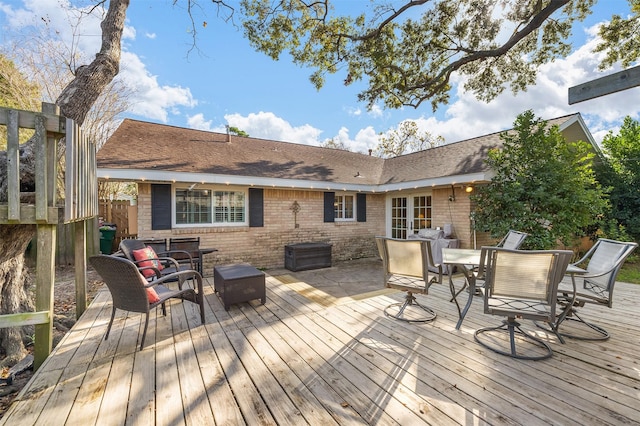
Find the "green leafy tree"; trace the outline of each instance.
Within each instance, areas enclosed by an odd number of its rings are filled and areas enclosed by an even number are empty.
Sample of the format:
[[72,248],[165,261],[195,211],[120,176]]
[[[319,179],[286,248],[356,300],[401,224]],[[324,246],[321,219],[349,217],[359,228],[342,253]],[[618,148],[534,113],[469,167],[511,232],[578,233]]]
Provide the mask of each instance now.
[[[13,62],[0,53],[0,107],[12,108],[26,110],[38,110],[40,103],[40,92],[37,85],[31,82],[18,70]],[[0,150],[6,149],[6,131],[4,126],[0,126]],[[33,132],[20,129],[19,136],[20,142],[24,142],[32,136]]]
[[367,79],[367,86],[357,97],[371,106],[379,102],[390,108],[409,106],[418,107],[423,101],[430,101],[433,109],[449,101],[451,75],[455,73],[468,77],[464,90],[473,92],[479,99],[490,101],[508,87],[514,92],[522,91],[535,82],[538,66],[571,53],[570,35],[573,23],[584,20],[596,0],[409,0],[399,6],[386,2],[372,2],[369,11],[353,17],[336,15],[329,0],[309,2],[299,0],[276,1],[260,0],[242,0],[245,34],[255,48],[276,60],[287,51],[295,63],[315,69],[310,78],[317,88],[324,86],[326,75],[343,71],[345,84]]
[[416,122],[411,120],[405,120],[399,124],[397,128],[380,134],[379,141],[374,151],[374,155],[383,158],[389,158],[399,156],[404,154],[423,150],[443,144],[445,139],[440,136],[434,137],[429,132],[420,130]]
[[233,126],[228,126],[228,131],[232,134],[243,137],[249,137],[249,134],[246,132],[245,131]]
[[640,186],[640,123],[627,116],[617,134],[611,132],[602,140],[602,148],[607,160],[596,168],[598,179],[604,187],[608,187],[611,206],[611,212],[608,218],[618,222],[635,241],[640,241]]
[[572,245],[576,237],[581,236],[585,228],[597,222],[608,205],[605,194],[596,179],[592,164],[595,155],[592,146],[585,142],[579,141],[568,144],[556,126],[548,126],[545,121],[535,118],[532,111],[526,111],[516,118],[513,131],[502,133],[503,147],[490,152],[487,160],[495,175],[487,186],[478,187],[478,192],[470,198],[476,204],[475,221],[479,230],[490,232],[493,237],[501,237],[511,228],[529,233],[524,245],[527,249],[548,249],[556,247],[559,240],[566,245]]
[[603,41],[595,49],[596,52],[606,52],[606,56],[600,66],[601,69],[605,69],[613,65],[618,62],[625,68],[631,65],[640,58],[640,0],[629,0],[632,12],[630,16],[622,16],[618,14],[614,14],[609,22],[600,27],[599,34]]

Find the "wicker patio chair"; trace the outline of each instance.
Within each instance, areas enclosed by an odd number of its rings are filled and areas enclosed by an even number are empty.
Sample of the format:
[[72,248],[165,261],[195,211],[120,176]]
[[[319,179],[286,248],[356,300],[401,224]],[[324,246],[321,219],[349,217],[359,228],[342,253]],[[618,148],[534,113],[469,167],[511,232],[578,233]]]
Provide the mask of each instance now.
[[159,256],[164,256],[167,251],[167,238],[139,238],[138,240],[142,242],[147,246],[152,247]]
[[487,250],[488,265],[486,271],[486,281],[484,303],[484,313],[507,317],[501,325],[477,330],[474,335],[475,340],[483,346],[497,353],[520,359],[537,360],[552,356],[552,349],[546,342],[523,330],[517,319],[527,319],[543,321],[552,324],[557,320],[556,310],[557,290],[573,254],[567,250],[524,251],[490,247]]
[[[157,258],[149,258],[142,260],[137,260],[133,251],[144,249],[149,246],[145,240],[139,239],[123,239],[119,245],[119,249],[126,258],[138,266],[146,277],[151,279],[155,279],[157,275],[164,276],[173,274],[180,271],[195,270],[193,263],[187,263],[181,264],[171,256],[172,252],[166,250],[162,252],[156,253]],[[180,288],[185,279],[181,276],[175,276],[174,279],[179,281]],[[162,265],[162,270],[150,264],[151,263],[155,264],[159,261]],[[140,266],[144,263],[149,266]]]
[[[401,290],[407,293],[404,302],[394,303],[388,306],[384,310],[385,315],[400,320],[408,322],[424,322],[433,321],[437,315],[434,310],[417,302],[414,294],[428,294],[429,287],[435,282],[442,282],[442,266],[434,263],[429,242],[421,240],[403,240],[380,237],[376,237],[377,244],[380,256],[383,261],[385,287]],[[435,265],[439,271],[438,275],[431,276],[427,265]]]
[[202,256],[200,250],[200,237],[177,237],[169,239],[169,249],[171,253],[171,257],[175,259],[180,264],[191,264],[193,269],[195,269],[202,273]]
[[190,288],[175,290],[170,289],[161,284],[175,278],[170,275],[148,282],[134,263],[124,258],[106,255],[98,255],[90,257],[90,263],[105,282],[111,294],[113,301],[111,316],[104,340],[108,338],[117,309],[145,314],[145,323],[139,349],[143,349],[149,321],[149,313],[154,308],[162,305],[162,312],[166,317],[166,308],[165,304],[169,299],[176,298],[189,301],[199,305],[201,322],[205,323],[202,278],[198,272],[193,270],[177,272],[173,275],[196,281],[197,291]]
[[[579,335],[564,331],[558,331],[560,336],[584,340],[605,340],[609,338],[609,333],[602,327],[583,319],[577,312],[587,304],[596,304],[612,308],[613,293],[617,275],[629,255],[634,251],[638,244],[634,242],[624,242],[608,239],[599,239],[589,251],[579,260],[569,266],[568,272],[571,276],[573,285],[576,289],[576,297],[571,310],[565,321],[573,321],[573,324],[583,328]],[[568,286],[563,284],[559,290],[568,290]],[[575,280],[582,281],[582,287],[576,284]],[[594,330],[597,334],[589,333]],[[582,334],[584,330],[588,334]]]

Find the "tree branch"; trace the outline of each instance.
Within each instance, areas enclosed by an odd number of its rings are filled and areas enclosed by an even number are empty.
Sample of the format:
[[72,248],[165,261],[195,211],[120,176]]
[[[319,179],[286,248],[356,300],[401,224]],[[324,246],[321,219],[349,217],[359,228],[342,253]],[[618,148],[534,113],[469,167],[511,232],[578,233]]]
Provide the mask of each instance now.
[[79,126],[83,123],[87,113],[102,91],[118,73],[121,53],[121,41],[127,9],[129,5],[129,0],[110,0],[109,8],[104,19],[101,23],[102,35],[102,43],[100,51],[89,65],[79,67],[76,71],[76,76],[65,88],[57,99],[56,104],[60,106],[62,115],[75,120]]
[[495,49],[478,51],[472,53],[451,63],[445,67],[433,78],[421,84],[407,87],[408,90],[421,89],[433,87],[426,95],[422,96],[416,105],[408,105],[417,107],[425,100],[442,90],[450,81],[451,74],[466,64],[487,58],[494,58],[499,57],[505,54],[521,40],[539,28],[554,12],[563,7],[572,0],[551,0],[549,4],[538,13],[533,16],[525,27],[515,33],[501,46]]

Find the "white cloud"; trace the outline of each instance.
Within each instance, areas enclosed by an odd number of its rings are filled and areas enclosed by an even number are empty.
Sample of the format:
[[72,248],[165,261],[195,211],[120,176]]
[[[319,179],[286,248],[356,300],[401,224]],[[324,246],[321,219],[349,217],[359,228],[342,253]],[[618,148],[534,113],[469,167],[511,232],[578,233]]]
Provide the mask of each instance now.
[[374,104],[368,112],[369,115],[375,118],[383,117],[384,111],[380,106],[376,104],[375,106]]
[[417,117],[417,121],[433,134],[443,136],[447,142],[453,142],[506,129],[511,128],[516,115],[530,109],[541,118],[548,119],[577,112],[581,113],[594,137],[598,142],[612,125],[628,115],[638,118],[639,109],[637,101],[638,89],[633,89],[572,105],[568,105],[568,88],[603,76],[618,70],[598,71],[601,55],[592,52],[598,40],[593,36],[597,33],[593,27],[585,30],[590,37],[586,44],[580,47],[567,57],[542,66],[539,70],[536,84],[529,87],[527,91],[514,96],[508,89],[488,104],[476,100],[472,93],[465,92],[463,88],[464,80],[458,77],[454,80],[456,92],[453,103],[446,108],[445,119],[441,120],[434,117]]
[[[95,5],[81,6],[72,3],[68,0],[22,0],[22,8],[7,4],[0,4],[0,8],[7,18],[8,29],[19,32],[24,29],[28,30],[34,27],[42,27],[43,22],[63,42],[68,46],[75,46],[80,52],[89,53],[92,58],[100,48],[101,42],[101,32],[100,23],[104,16],[105,10],[101,8],[94,8]],[[123,32],[123,38],[135,39],[135,29],[126,25]],[[70,27],[74,27],[74,31],[69,31]]]
[[145,37],[149,39],[154,39],[156,38],[156,34],[154,33],[145,33]]
[[197,102],[192,95],[190,89],[178,86],[160,85],[157,80],[157,76],[151,74],[137,55],[127,52],[122,52],[120,76],[128,86],[133,88],[136,92],[129,112],[148,118],[167,122],[169,114],[179,115],[178,107],[195,107]]
[[347,114],[351,116],[357,117],[362,115],[362,109],[353,107],[349,107],[345,109]]
[[[240,114],[229,114],[224,117],[228,125],[235,127],[248,133],[251,137],[268,139],[317,146],[324,143],[329,139],[320,139],[321,131],[308,124],[293,126],[287,121],[271,112],[258,112],[244,116]],[[355,152],[368,153],[368,149],[372,149],[377,145],[378,136],[373,127],[369,126],[358,131],[354,139],[349,138],[349,130],[343,126],[333,138],[337,141],[343,143]],[[187,124],[191,128],[222,133],[226,132],[226,124],[222,125],[212,126],[212,120],[207,120],[201,112],[187,118]]]
[[212,131],[212,120],[205,120],[204,115],[201,113],[196,114],[196,115],[188,117],[187,122],[189,128],[207,131]]
[[[78,20],[78,12],[74,10],[69,0],[24,0],[21,8],[0,3],[0,9],[6,16],[7,28],[14,32],[29,31],[32,26],[41,26],[43,21],[47,21],[47,25],[68,46],[77,45],[78,51],[86,58],[93,58],[100,48],[101,40],[100,20],[104,17],[98,12],[89,15],[83,14],[82,19]],[[157,77],[149,72],[139,56],[126,50],[126,43],[122,51],[119,77],[133,91],[131,112],[146,118],[167,122],[170,114],[179,114],[178,107],[193,107],[198,104],[191,93],[190,89],[177,86],[159,84]],[[123,39],[135,39],[136,31],[134,27],[125,24]],[[74,31],[69,31],[69,26],[78,26]],[[74,33],[79,35],[75,41],[72,38]]]
[[[308,124],[300,126],[293,126],[283,118],[277,117],[273,112],[262,112],[256,113],[251,113],[246,116],[239,114],[230,114],[223,116],[229,125],[235,127],[248,133],[251,137],[268,139],[298,143],[310,145],[320,145],[319,139],[321,131]],[[223,126],[213,130],[221,132],[226,131]]]
[[345,127],[341,128],[335,138],[336,140],[345,144],[352,151],[367,154],[369,149],[374,149],[378,142],[378,135],[373,128],[373,127],[369,126],[358,131],[354,139],[349,138],[349,130]]

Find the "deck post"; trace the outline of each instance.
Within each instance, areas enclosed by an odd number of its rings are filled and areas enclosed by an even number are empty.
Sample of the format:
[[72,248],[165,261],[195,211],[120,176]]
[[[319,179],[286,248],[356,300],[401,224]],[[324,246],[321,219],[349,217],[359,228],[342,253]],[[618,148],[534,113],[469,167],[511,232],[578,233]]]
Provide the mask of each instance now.
[[86,271],[87,267],[86,230],[86,220],[82,220],[74,222],[74,255],[76,294],[76,319],[79,319],[82,314],[86,309],[87,305],[87,292],[86,287],[87,275]]
[[52,349],[54,299],[55,255],[57,224],[44,224],[37,226],[37,250],[36,295],[36,311],[49,311],[49,321],[46,323],[35,325],[34,369],[38,369],[48,356]]

